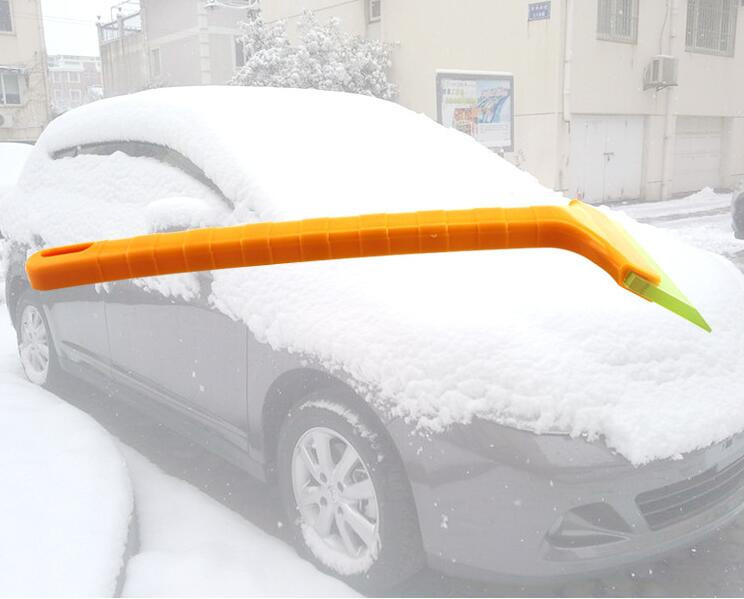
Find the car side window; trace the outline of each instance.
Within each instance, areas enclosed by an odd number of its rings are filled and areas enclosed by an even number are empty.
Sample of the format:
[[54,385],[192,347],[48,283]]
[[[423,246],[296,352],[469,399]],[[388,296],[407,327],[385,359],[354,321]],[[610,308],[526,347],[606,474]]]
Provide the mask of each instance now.
[[113,141],[107,142],[79,145],[53,152],[51,157],[55,160],[62,158],[76,157],[82,155],[110,156],[118,151],[135,158],[151,158],[177,169],[194,179],[217,194],[228,207],[233,207],[232,202],[225,196],[217,185],[195,164],[178,152],[166,146],[147,142],[131,141]]
[[[213,182],[195,165],[180,154],[165,146],[131,141],[111,141],[68,148],[52,154],[45,164],[41,178],[47,183],[30,190],[30,203],[41,207],[39,212],[58,214],[58,219],[41,223],[41,235],[45,245],[61,245],[99,238],[113,238],[221,225],[228,222],[235,209]],[[134,285],[148,292],[157,293],[169,298],[181,297],[189,301],[209,294],[203,290],[203,281],[191,272],[185,274],[134,280]]]

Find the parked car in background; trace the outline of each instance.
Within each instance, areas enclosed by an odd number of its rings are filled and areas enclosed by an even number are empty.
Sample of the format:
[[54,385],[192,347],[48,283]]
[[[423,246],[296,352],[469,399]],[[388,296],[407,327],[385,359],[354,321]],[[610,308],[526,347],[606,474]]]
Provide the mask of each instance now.
[[744,372],[730,343],[742,337],[740,319],[732,316],[743,299],[739,272],[714,257],[655,236],[652,229],[637,227],[715,328],[730,334],[710,336],[624,292],[590,263],[558,250],[416,256],[194,273],[37,293],[30,288],[23,267],[28,252],[39,247],[135,234],[247,222],[377,212],[562,202],[566,200],[467,137],[393,104],[359,96],[304,90],[205,87],[155,90],[101,101],[69,112],[53,122],[41,138],[18,187],[1,206],[0,228],[13,242],[7,276],[7,305],[18,334],[20,360],[30,381],[49,387],[64,374],[124,390],[135,405],[278,489],[298,550],[321,568],[368,592],[398,584],[426,565],[466,577],[538,583],[623,568],[695,542],[732,519],[744,506],[744,415],[738,406]]
[[732,202],[732,226],[736,239],[744,239],[744,192],[737,195],[735,193]]

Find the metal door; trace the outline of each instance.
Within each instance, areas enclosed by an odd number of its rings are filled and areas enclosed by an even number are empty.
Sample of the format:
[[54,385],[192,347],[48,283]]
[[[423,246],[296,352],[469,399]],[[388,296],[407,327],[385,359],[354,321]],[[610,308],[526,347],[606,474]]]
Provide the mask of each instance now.
[[640,196],[643,153],[643,118],[638,116],[607,116],[579,115],[572,120],[571,135],[570,180],[569,189],[571,194],[592,203],[600,203],[609,201],[635,199]]

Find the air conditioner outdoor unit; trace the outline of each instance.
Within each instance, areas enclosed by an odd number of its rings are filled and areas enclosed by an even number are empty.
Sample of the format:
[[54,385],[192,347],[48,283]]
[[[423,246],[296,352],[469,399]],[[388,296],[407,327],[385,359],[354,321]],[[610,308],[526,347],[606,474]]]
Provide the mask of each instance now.
[[653,57],[644,74],[644,90],[653,88],[657,90],[672,86],[678,86],[678,61],[675,57],[664,55],[658,55]]

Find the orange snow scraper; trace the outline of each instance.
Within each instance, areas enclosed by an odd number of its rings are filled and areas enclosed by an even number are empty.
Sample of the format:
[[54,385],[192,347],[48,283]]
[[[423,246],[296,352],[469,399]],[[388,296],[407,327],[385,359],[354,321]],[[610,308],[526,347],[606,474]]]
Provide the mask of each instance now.
[[707,331],[711,330],[702,316],[653,260],[622,227],[599,210],[574,199],[567,206],[540,206],[521,208],[493,208],[366,215],[251,224],[220,228],[206,228],[170,233],[160,233],[124,239],[91,242],[40,250],[27,260],[26,269],[33,289],[47,290],[133,278],[196,271],[298,262],[418,253],[529,248],[559,248],[582,255],[603,269],[622,287],[679,315]]

